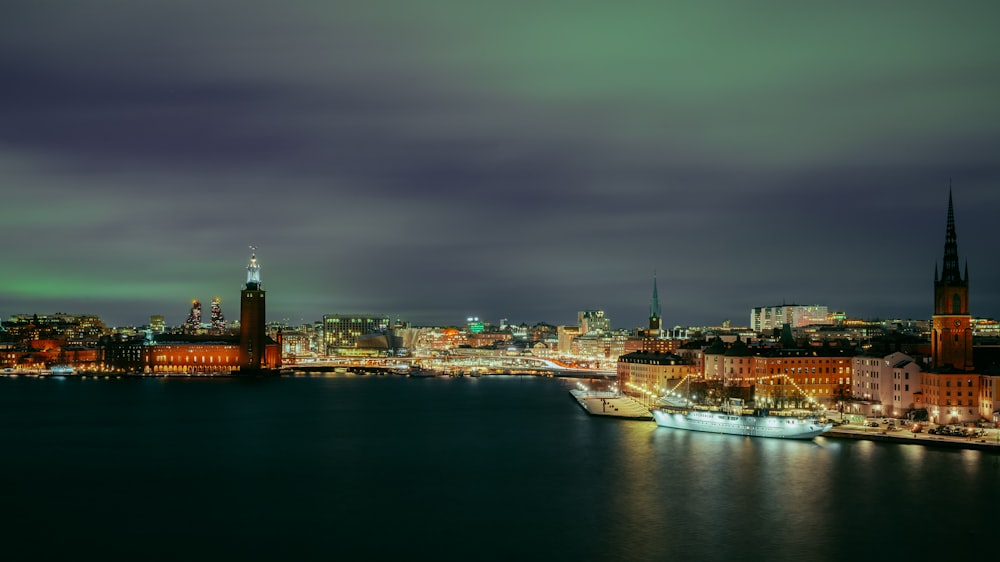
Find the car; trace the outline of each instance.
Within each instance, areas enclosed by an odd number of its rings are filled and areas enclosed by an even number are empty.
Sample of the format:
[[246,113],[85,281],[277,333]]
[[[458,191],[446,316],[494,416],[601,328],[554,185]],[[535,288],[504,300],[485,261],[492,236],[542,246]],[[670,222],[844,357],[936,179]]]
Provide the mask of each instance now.
[[922,431],[923,427],[924,426],[920,423],[919,422],[912,424],[909,428],[911,432],[915,433],[919,433]]
[[876,421],[873,420],[868,422],[865,425],[868,427],[879,427],[879,423]]

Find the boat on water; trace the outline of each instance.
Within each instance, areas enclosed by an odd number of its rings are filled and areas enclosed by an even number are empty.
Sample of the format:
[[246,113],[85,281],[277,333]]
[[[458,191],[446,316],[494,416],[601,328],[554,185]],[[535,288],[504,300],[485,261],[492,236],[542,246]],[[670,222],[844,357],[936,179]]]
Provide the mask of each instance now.
[[66,365],[57,365],[51,367],[50,371],[52,375],[60,375],[64,376],[69,375],[76,375],[76,370],[72,366]]
[[676,429],[758,437],[767,437],[793,439],[811,439],[831,429],[833,424],[821,422],[817,417],[787,414],[768,410],[749,410],[744,407],[743,399],[731,398],[723,409],[710,409],[677,402],[669,398],[662,398],[651,411],[658,426]]

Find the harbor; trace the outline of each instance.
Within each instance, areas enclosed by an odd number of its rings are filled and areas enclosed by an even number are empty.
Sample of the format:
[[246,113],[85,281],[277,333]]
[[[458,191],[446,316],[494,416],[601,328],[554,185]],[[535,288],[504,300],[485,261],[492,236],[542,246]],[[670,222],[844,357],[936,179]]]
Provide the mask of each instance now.
[[[925,433],[923,429],[916,432],[906,429],[891,429],[883,425],[876,427],[842,424],[820,434],[821,437],[835,439],[866,440],[876,442],[919,445],[942,448],[975,450],[1000,453],[1000,428],[989,429],[976,436],[956,436]],[[644,421],[653,421],[654,417],[649,409],[637,400],[610,390],[602,391],[590,390],[581,384],[568,392],[588,415]],[[927,429],[934,429],[932,424]]]

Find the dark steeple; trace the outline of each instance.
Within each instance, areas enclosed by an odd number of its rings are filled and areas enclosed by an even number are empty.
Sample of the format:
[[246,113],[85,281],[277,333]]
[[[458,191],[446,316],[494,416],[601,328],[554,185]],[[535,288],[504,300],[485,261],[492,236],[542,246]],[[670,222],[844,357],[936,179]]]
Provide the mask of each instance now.
[[650,308],[650,317],[661,318],[661,309],[658,297],[657,285],[656,278],[656,274],[654,270],[654,282],[651,305]]
[[[652,297],[650,306],[649,327],[647,332],[647,336],[653,338],[659,338],[662,333],[662,328],[661,313],[656,280],[656,274],[654,270],[654,281]],[[644,350],[646,349],[644,343]]]
[[958,283],[962,281],[962,277],[959,268],[959,264],[955,226],[954,213],[951,190],[949,190],[949,198],[943,266],[940,281],[946,283]]
[[932,369],[952,369],[959,372],[972,371],[973,367],[971,318],[969,304],[969,287],[968,264],[965,264],[964,280],[959,266],[953,202],[950,188],[943,267],[940,276],[934,283],[934,315],[932,319]]

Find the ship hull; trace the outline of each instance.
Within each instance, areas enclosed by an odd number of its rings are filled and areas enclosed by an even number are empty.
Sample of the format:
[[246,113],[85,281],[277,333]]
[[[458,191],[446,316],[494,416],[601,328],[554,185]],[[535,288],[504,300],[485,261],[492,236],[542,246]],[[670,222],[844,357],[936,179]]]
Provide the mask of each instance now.
[[746,415],[735,415],[723,412],[691,410],[674,410],[667,408],[653,408],[652,413],[658,426],[676,429],[758,437],[765,437],[791,439],[811,439],[831,429],[832,424],[823,424],[815,419],[806,419],[791,417],[767,415],[762,416]]

